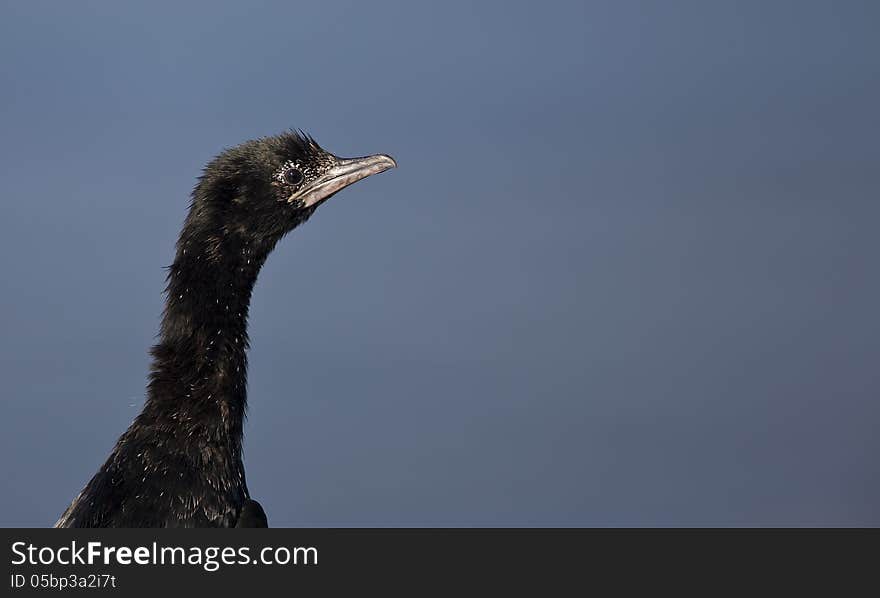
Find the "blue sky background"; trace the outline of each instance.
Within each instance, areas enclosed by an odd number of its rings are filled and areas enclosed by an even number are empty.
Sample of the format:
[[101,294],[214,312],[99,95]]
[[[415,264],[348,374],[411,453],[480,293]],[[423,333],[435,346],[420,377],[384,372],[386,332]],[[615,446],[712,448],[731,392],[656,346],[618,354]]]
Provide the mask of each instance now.
[[0,377],[2,384],[0,526],[50,526],[101,463],[142,404],[148,357],[161,313],[164,274],[199,168],[221,149],[250,138],[301,126],[337,155],[390,152],[401,167],[339,194],[277,248],[260,276],[251,311],[250,413],[244,453],[250,487],[276,526],[880,525],[880,401],[880,159],[880,49],[875,2],[606,2],[243,2],[233,3],[3,2],[0,11],[0,268]]

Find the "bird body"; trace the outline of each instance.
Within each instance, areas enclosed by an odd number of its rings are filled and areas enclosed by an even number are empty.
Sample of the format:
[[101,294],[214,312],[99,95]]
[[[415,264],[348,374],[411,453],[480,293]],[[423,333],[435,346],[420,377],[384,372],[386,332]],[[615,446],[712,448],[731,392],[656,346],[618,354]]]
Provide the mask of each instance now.
[[247,403],[247,318],[251,294],[261,267],[280,238],[308,219],[322,202],[349,184],[397,165],[389,156],[380,155],[344,160],[325,151],[311,138],[297,131],[247,142],[224,152],[209,163],[193,193],[191,207],[178,241],[175,260],[169,268],[165,307],[158,342],[151,351],[153,359],[144,408],[117,442],[109,458],[61,516],[55,527],[229,527],[266,524],[266,515],[248,491],[242,458],[243,425]]

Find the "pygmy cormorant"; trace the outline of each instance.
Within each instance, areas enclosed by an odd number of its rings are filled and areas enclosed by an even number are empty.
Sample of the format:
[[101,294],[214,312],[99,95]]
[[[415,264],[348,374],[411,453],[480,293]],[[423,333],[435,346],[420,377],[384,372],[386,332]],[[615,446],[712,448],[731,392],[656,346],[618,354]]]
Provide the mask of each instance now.
[[167,277],[166,300],[157,344],[151,349],[153,360],[144,408],[116,444],[108,459],[57,521],[56,527],[266,527],[267,519],[262,507],[249,496],[242,459],[242,432],[246,406],[247,324],[249,301],[260,268],[279,239],[308,219],[322,202],[353,182],[396,166],[395,160],[385,154],[344,160],[325,151],[310,137],[298,131],[250,141],[225,151],[208,164],[192,194],[192,200]]

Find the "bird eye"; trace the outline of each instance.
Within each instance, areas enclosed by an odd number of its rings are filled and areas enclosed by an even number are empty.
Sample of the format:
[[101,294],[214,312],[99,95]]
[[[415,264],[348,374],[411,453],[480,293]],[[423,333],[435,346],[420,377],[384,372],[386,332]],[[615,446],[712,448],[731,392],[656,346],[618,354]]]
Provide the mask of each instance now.
[[304,177],[301,171],[295,168],[291,168],[286,171],[285,170],[284,179],[287,184],[294,185],[298,185],[303,181]]

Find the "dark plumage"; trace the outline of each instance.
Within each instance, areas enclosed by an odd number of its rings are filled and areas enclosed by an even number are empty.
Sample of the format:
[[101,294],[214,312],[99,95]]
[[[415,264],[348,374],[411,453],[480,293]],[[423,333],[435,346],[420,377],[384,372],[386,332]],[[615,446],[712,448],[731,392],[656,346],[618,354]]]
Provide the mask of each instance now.
[[60,518],[55,527],[203,527],[266,526],[266,516],[259,504],[249,497],[242,460],[241,445],[246,402],[247,338],[246,324],[251,293],[260,268],[279,239],[308,219],[322,202],[352,182],[397,165],[391,157],[381,155],[345,160],[328,153],[300,131],[247,142],[228,150],[208,164],[192,195],[192,202],[178,242],[175,260],[169,269],[166,301],[158,343],[152,349],[153,360],[144,408],[117,443],[108,459]]

